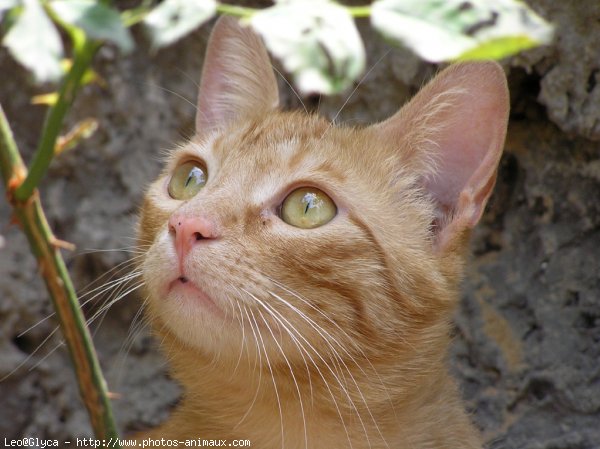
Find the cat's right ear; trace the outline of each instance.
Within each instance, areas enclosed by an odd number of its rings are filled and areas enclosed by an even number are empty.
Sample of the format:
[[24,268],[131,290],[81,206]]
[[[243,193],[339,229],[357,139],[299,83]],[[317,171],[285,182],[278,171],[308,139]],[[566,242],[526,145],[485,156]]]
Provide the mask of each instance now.
[[197,105],[196,124],[196,133],[202,134],[224,127],[238,119],[267,112],[278,107],[279,99],[276,80],[267,51],[261,39],[248,27],[241,26],[236,18],[223,16],[216,22],[210,37],[205,57]]
[[443,71],[420,91],[411,101],[392,117],[376,126],[378,134],[388,141],[387,147],[401,155],[401,163],[420,175],[423,191],[428,193],[434,204],[435,210],[434,230],[436,251],[445,253],[462,245],[465,235],[479,220],[495,183],[497,167],[502,153],[506,133],[509,108],[509,98],[505,74],[500,66],[493,62],[470,62],[457,64]]

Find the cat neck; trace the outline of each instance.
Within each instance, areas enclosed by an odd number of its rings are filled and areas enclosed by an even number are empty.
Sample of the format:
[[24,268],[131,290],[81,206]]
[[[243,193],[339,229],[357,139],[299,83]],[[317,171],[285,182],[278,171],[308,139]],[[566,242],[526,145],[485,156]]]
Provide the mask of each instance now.
[[444,370],[439,370],[446,348],[441,346],[435,351],[438,355],[427,354],[420,363],[400,366],[398,360],[411,360],[402,356],[371,362],[340,358],[324,363],[309,363],[300,365],[274,364],[258,368],[254,361],[244,360],[234,363],[219,361],[192,348],[182,346],[173,336],[163,335],[163,342],[169,354],[174,377],[184,386],[186,394],[170,421],[155,430],[157,436],[178,438],[249,439],[253,446],[266,449],[339,448],[365,449],[392,448],[476,448],[482,445],[464,412],[453,381]]

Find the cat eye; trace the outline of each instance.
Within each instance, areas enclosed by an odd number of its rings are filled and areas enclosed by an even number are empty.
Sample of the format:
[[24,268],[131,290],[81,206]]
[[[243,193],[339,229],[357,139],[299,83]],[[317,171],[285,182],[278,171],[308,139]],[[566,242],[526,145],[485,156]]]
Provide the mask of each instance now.
[[288,195],[283,202],[281,208],[281,217],[283,221],[293,226],[305,229],[312,229],[324,225],[333,219],[337,212],[337,207],[331,198],[321,190],[313,187],[303,187],[295,190]]
[[207,170],[200,162],[194,161],[189,161],[178,166],[174,171],[168,185],[168,192],[171,197],[178,200],[186,200],[191,198],[199,192],[206,183],[207,179]]

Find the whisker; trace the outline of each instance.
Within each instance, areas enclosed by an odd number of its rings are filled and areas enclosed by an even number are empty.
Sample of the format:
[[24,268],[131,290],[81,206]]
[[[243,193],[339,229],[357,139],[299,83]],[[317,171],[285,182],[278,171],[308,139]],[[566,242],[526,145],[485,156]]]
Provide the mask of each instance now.
[[[123,290],[130,287],[130,282],[141,276],[141,273],[130,273],[119,279],[119,282],[113,283],[108,287],[103,289],[82,303],[80,307],[83,307],[98,296],[102,295],[109,290],[114,289],[104,301],[103,305],[93,314],[92,318],[87,319],[86,324],[89,326],[99,315],[104,314],[103,317],[93,333],[92,336],[94,336],[100,327],[105,315],[104,313],[108,311],[116,302],[128,294],[126,293],[122,295]],[[144,283],[143,279],[140,284],[141,285],[145,284]]]
[[141,251],[139,246],[131,246],[129,247],[114,248],[104,249],[90,248],[86,248],[76,253],[77,256],[100,253],[109,253],[124,252],[130,254],[132,253],[138,255],[138,257],[146,253]]
[[294,370],[283,349],[277,340],[268,322],[265,318],[260,309],[258,312],[272,337],[288,367],[298,394],[298,401],[300,404],[300,412],[302,415],[302,422],[304,426],[304,447],[308,449],[308,430],[306,427],[306,414],[304,411],[304,403],[302,400],[302,393],[298,384]]
[[115,298],[111,300],[106,304],[102,306],[99,310],[95,312],[92,316],[87,322],[88,326],[94,322],[99,316],[103,315],[117,302],[134,291],[138,289],[144,285],[143,281],[133,287],[129,288],[125,292],[121,293]]
[[157,88],[171,94],[184,101],[193,107],[196,112],[198,109],[197,105],[184,96],[172,90],[160,85],[151,83],[145,83],[147,84]]
[[[128,282],[141,276],[142,276],[142,272],[131,272],[117,279],[110,281],[83,294],[78,298],[80,302],[80,307],[82,308],[95,299],[110,290],[114,289],[118,289]],[[81,302],[83,299],[92,294],[94,295],[90,297]]]
[[142,315],[142,313],[149,299],[148,295],[143,301],[133,318],[127,332],[127,337],[121,346],[117,355],[118,365],[115,383],[120,385],[120,382],[127,357],[137,338],[144,330],[148,324],[148,319]]
[[[17,335],[17,339],[21,337],[35,328],[50,318],[56,315],[55,310],[32,325]],[[113,271],[121,265],[130,261],[125,261],[114,267],[102,276],[94,281],[87,285],[84,289],[87,288],[97,282],[104,277],[105,277],[112,271]],[[85,294],[81,295],[80,291],[78,298],[79,301],[86,296],[106,286],[110,283],[106,283]],[[82,304],[80,302],[80,307],[84,306],[90,301],[87,301]],[[115,282],[120,281],[121,279],[114,281]],[[95,297],[90,299],[94,299],[96,296]]]
[[243,314],[240,303],[237,300],[235,303],[239,310],[240,314],[238,319],[242,332],[241,342],[240,347],[240,352],[235,366],[233,372],[233,376],[236,373],[240,363],[243,355],[244,347],[246,347],[246,351],[248,349],[246,344],[245,335],[245,327],[243,321]]
[[283,74],[273,65],[272,64],[272,68],[280,77],[287,85],[292,91],[293,93],[300,102],[306,114],[309,115],[308,110],[306,106],[302,100],[300,96],[296,90]]
[[[248,319],[248,321],[255,339],[258,358],[259,368],[259,377],[255,394],[248,409],[237,424],[234,426],[234,430],[238,428],[239,426],[249,415],[258,397],[260,389],[262,382],[262,369],[260,369],[260,365],[262,365],[262,356],[258,339],[257,335],[247,310],[245,306],[243,306],[244,312]],[[255,364],[254,369],[256,369],[256,359],[255,357]]]
[[331,121],[329,125],[325,130],[321,136],[322,137],[318,140],[322,140],[325,135],[334,124],[338,117],[342,111],[359,88],[370,74],[381,61],[390,53],[391,49],[388,49],[372,66],[365,74],[360,80],[340,108]]
[[[287,323],[289,327],[295,331],[295,334],[305,342],[323,363],[331,373],[350,400],[349,393],[344,388],[343,384],[338,377],[318,351],[314,347],[283,315],[274,309],[272,309],[274,313]],[[306,354],[311,360],[317,371],[321,377],[332,399],[334,406],[337,411],[347,436],[350,447],[352,449],[352,442],[347,427],[340,409],[337,403],[337,401],[325,377],[319,367],[310,354],[302,345],[299,341],[298,342],[304,350]],[[266,303],[262,302],[253,296],[254,299],[266,306]],[[289,332],[290,337],[294,338],[292,334]],[[286,326],[282,322],[282,326]],[[273,315],[274,319],[275,315]]]
[[282,407],[278,389],[274,374],[268,354],[264,340],[261,333],[255,316],[252,310],[250,310],[250,314],[252,315],[252,319],[255,323],[258,336],[260,338],[262,347],[265,358],[267,362],[267,366],[270,372],[274,388],[275,395],[277,400],[280,417],[281,437],[282,445],[282,449],[283,449],[285,445],[284,430],[284,425]]
[[[39,350],[59,329],[60,327],[56,326],[52,331],[29,355],[29,356],[9,373],[0,380],[2,382],[27,363]],[[88,326],[102,313],[108,310],[111,306],[124,297],[144,284],[142,281],[140,284],[135,287],[131,288],[113,300],[108,304],[104,306],[91,317],[86,323]],[[64,341],[61,341],[58,345],[46,354],[31,367],[27,371],[31,371],[36,368],[60,347],[64,345]],[[122,287],[125,282],[135,277],[133,277],[125,277],[119,280],[120,284],[114,284]],[[56,314],[54,311],[53,313],[31,327],[31,329],[47,319]],[[95,298],[98,295],[95,295],[86,301],[86,303]],[[81,305],[81,307],[86,304],[85,303]]]
[[[301,311],[279,296],[274,293],[269,291],[269,293],[276,299],[283,302],[286,305],[313,327],[330,348],[335,356],[344,366],[364,404],[367,412],[387,447],[387,443],[369,407],[365,397],[358,383],[354,377],[351,371],[343,359],[339,355],[337,350],[331,344],[330,339],[337,344],[344,350],[343,346],[333,337],[329,333]],[[357,362],[352,355],[345,351],[350,358],[367,378],[367,375]],[[363,426],[367,439],[369,439],[366,428],[357,410],[356,409],[357,415]],[[327,338],[322,334],[324,333],[330,338]],[[354,406],[353,401],[348,397]]]
[[[303,418],[304,432],[305,448],[308,449],[308,436],[307,431],[306,418],[302,396],[294,371],[283,349],[277,340],[272,330],[264,316],[262,312],[258,311],[266,326],[283,357],[288,367],[294,383],[298,395],[301,413]],[[272,315],[269,309],[265,309],[268,313]]]
[[[95,298],[109,289],[117,285],[121,286],[128,281],[142,274],[140,273],[133,273],[115,281],[108,282],[109,286],[104,285],[95,289],[88,293],[89,295],[100,288],[104,288],[100,292],[90,298],[79,306],[82,307]],[[28,356],[27,358],[20,363],[9,373],[0,380],[2,382],[13,374],[27,363],[44,345],[59,329],[61,327],[57,325],[44,339]],[[121,298],[127,294],[143,285],[143,283],[134,289],[130,290],[123,295],[119,296],[116,300],[107,305],[102,307],[91,319],[87,321],[87,326],[93,322],[97,315],[110,307]],[[25,331],[19,334],[20,337],[56,314],[56,312],[52,312],[51,314],[39,321]],[[38,361],[33,367],[29,368],[30,371],[36,367],[50,355],[46,354],[41,361]],[[51,353],[55,352],[65,342],[61,342],[58,346],[51,350]]]
[[176,70],[188,79],[194,85],[196,89],[199,89],[200,85],[198,82],[198,80],[190,75],[184,70],[179,67],[175,67],[175,71]]
[[266,309],[269,314],[276,320],[277,320],[278,326],[281,325],[281,328],[286,331],[296,346],[299,350],[299,353],[303,360],[306,368],[307,376],[309,384],[310,395],[312,400],[314,396],[313,393],[313,388],[310,370],[308,366],[308,363],[304,355],[305,352],[309,356],[311,355],[300,345],[295,337],[285,325],[278,317],[273,314],[273,312],[278,313],[272,307],[263,301],[262,301],[254,295],[243,288],[242,291],[248,295],[261,306]]
[[0,382],[2,382],[8,378],[16,372],[26,364],[44,345],[58,330],[60,328],[57,326],[51,331],[33,351],[21,362],[10,372],[0,379]]
[[61,347],[66,345],[64,341],[60,341],[53,349],[46,354],[32,366],[28,369],[29,373],[35,369],[39,366],[46,360],[55,352]]
[[[266,277],[272,282],[283,290],[287,292],[314,310],[322,316],[346,337],[360,353],[362,357],[368,364],[373,372],[377,377],[380,384],[386,393],[390,405],[395,416],[396,416],[395,408],[387,386],[372,363],[369,358],[359,346],[353,342],[353,340],[343,328],[326,314],[307,300],[297,293],[291,290],[284,285],[269,277]],[[362,367],[347,350],[347,349],[336,340],[336,342],[341,349],[354,363],[363,374],[363,375],[367,376],[367,374]]]
[[24,335],[43,323],[56,314],[56,312],[52,312],[52,313],[46,316],[17,335],[17,338],[21,338]]

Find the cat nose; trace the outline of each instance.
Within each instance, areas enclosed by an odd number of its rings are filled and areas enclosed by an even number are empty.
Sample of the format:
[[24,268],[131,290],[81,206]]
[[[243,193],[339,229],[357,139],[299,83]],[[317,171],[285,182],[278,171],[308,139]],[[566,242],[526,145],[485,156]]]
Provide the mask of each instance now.
[[176,251],[180,257],[185,257],[189,251],[193,248],[195,244],[199,243],[208,239],[216,239],[218,236],[216,228],[212,221],[202,216],[183,216],[178,214],[171,216],[168,223],[169,233],[174,236]]

